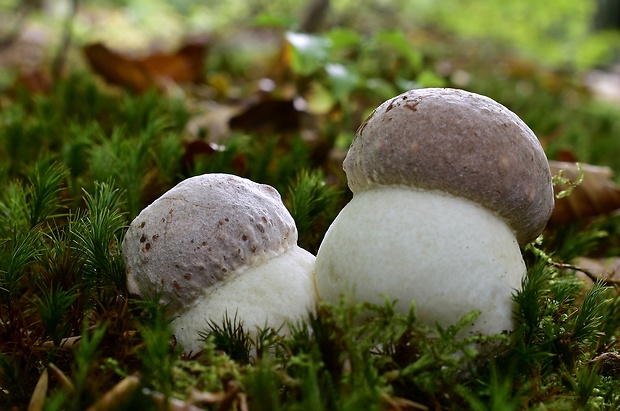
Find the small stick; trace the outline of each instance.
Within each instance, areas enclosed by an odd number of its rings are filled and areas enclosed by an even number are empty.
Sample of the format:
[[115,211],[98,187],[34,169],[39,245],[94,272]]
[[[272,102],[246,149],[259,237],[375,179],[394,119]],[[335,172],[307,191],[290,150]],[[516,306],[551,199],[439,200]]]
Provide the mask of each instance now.
[[610,278],[616,273],[613,272],[606,278],[597,275],[581,267],[572,264],[555,262],[550,262],[555,266],[561,269],[568,269],[577,271],[581,272],[586,275],[589,279],[593,281],[593,282],[600,281],[607,286],[620,287],[620,280],[615,280]]

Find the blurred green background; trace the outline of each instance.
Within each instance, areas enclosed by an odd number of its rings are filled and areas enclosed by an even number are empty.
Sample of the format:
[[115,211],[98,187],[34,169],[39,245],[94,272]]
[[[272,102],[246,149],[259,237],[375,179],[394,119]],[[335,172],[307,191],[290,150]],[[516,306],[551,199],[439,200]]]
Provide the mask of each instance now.
[[[416,1],[396,0],[241,0],[83,0],[78,3],[83,12],[76,20],[75,31],[77,38],[83,41],[102,40],[123,42],[128,47],[138,47],[158,41],[167,43],[190,33],[231,33],[242,27],[270,26],[298,30],[312,10],[319,11],[311,28],[320,32],[335,27],[345,27],[361,33],[370,33],[385,29],[400,29],[405,31],[421,27],[434,29],[468,39],[490,42],[517,50],[544,63],[582,69],[608,63],[618,56],[620,7],[617,0],[549,0],[542,2],[515,0],[422,0]],[[62,18],[71,7],[72,0],[1,0],[0,7],[3,13],[3,29],[10,27],[13,15],[30,3],[32,8],[41,10],[40,17],[49,26],[54,19]]]

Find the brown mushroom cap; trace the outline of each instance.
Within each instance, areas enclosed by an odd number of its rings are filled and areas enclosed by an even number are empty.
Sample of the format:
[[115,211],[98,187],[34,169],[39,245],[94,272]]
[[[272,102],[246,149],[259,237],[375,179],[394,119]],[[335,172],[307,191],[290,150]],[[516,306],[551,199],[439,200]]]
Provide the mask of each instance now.
[[376,109],[360,127],[344,161],[349,186],[353,193],[364,191],[379,185],[405,185],[427,190],[437,190],[476,202],[502,217],[513,230],[521,246],[535,239],[547,223],[554,206],[553,189],[549,165],[545,154],[536,136],[519,117],[502,105],[487,97],[457,89],[430,88],[408,91],[385,102]]
[[161,303],[170,303],[173,310],[188,309],[213,286],[233,273],[258,264],[262,261],[276,256],[295,246],[297,242],[297,232],[294,221],[282,202],[279,194],[274,188],[239,177],[225,174],[206,174],[184,180],[159,198],[139,214],[130,225],[122,244],[123,255],[127,265],[129,291],[138,293],[142,291],[161,292]]

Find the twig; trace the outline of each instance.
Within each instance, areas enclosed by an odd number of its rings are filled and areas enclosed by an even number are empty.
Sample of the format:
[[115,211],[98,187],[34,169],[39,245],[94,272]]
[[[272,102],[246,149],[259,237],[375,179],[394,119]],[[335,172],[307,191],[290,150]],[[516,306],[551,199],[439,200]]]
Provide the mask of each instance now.
[[581,267],[571,264],[552,261],[551,264],[561,269],[567,269],[571,270],[578,271],[586,275],[592,282],[600,281],[607,286],[620,287],[620,280],[616,280],[609,278],[615,274],[615,272],[613,272],[606,278],[597,275]]

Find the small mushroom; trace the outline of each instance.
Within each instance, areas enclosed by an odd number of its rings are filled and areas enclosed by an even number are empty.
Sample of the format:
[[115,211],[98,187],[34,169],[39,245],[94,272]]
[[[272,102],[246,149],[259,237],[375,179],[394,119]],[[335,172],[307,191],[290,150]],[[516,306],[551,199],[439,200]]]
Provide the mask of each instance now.
[[461,90],[432,88],[409,91],[385,102],[376,109],[360,127],[344,161],[344,168],[353,197],[337,217],[327,232],[318,252],[316,262],[316,281],[319,298],[334,303],[342,294],[353,300],[382,304],[384,296],[397,301],[396,308],[405,314],[415,300],[417,317],[425,323],[451,325],[470,311],[479,310],[481,314],[468,332],[487,334],[513,330],[513,304],[512,295],[519,286],[526,270],[520,247],[535,239],[544,227],[552,212],[554,201],[550,169],[544,152],[534,133],[511,111],[489,98]]
[[129,292],[140,294],[161,292],[160,302],[169,305],[169,311],[174,318],[171,324],[176,338],[186,352],[197,352],[201,347],[198,332],[207,328],[207,320],[219,322],[227,315],[242,321],[245,330],[252,332],[258,327],[286,328],[288,323],[306,319],[315,306],[316,294],[314,283],[314,256],[297,245],[297,231],[293,218],[282,203],[279,193],[272,187],[227,174],[206,174],[184,180],[143,210],[132,222],[122,243],[122,249],[127,268]]

